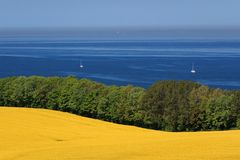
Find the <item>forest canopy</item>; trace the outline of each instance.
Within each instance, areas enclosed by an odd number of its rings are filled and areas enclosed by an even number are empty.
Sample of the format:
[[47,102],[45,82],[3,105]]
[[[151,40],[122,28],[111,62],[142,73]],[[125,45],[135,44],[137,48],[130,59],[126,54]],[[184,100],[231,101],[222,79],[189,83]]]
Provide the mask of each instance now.
[[214,130],[222,130],[240,128],[240,91],[213,89],[195,82],[187,81],[177,81],[169,80],[156,82],[146,90],[142,88],[129,85],[127,86],[109,86],[86,79],[78,79],[74,77],[43,77],[35,76],[27,77],[22,76],[18,77],[0,78],[0,106],[32,107],[33,108],[44,108],[58,110],[117,123],[134,125],[142,127],[168,131],[191,131]]

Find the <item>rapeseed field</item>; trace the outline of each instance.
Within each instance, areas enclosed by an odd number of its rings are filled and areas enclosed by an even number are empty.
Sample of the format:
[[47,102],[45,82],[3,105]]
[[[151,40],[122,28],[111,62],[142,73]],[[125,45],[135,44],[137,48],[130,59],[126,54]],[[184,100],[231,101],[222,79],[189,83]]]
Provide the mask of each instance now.
[[5,107],[0,107],[0,160],[240,160],[240,131],[236,130],[228,131],[194,132],[181,132],[177,133],[157,131],[130,126],[121,125],[83,117],[67,113],[56,111],[40,109]]

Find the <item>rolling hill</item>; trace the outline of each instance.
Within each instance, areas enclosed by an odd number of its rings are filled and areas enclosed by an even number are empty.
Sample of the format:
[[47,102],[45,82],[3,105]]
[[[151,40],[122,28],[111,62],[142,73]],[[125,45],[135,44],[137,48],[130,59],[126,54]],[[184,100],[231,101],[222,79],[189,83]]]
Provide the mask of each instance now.
[[197,132],[188,132],[174,133],[151,130],[130,126],[115,124],[98,120],[82,117],[67,113],[42,109],[38,109],[6,107],[0,107],[0,160],[240,160],[240,131],[235,130],[231,131]]

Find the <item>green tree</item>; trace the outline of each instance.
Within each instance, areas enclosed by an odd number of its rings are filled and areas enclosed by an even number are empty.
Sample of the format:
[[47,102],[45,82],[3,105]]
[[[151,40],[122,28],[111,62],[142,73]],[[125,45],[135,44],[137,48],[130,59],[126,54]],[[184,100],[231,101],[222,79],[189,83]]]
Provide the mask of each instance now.
[[147,117],[144,119],[150,122],[149,127],[156,129],[160,129],[172,131],[176,131],[187,130],[188,126],[188,121],[189,103],[187,98],[192,90],[200,86],[199,84],[187,81],[159,81],[149,88],[144,95],[142,101],[142,108],[144,111],[144,113]]
[[220,130],[229,129],[235,126],[234,125],[232,122],[234,118],[235,117],[232,117],[233,112],[233,108],[232,97],[230,96],[222,95],[222,96],[211,98],[208,103],[206,109],[206,113],[207,117],[206,122],[209,130]]

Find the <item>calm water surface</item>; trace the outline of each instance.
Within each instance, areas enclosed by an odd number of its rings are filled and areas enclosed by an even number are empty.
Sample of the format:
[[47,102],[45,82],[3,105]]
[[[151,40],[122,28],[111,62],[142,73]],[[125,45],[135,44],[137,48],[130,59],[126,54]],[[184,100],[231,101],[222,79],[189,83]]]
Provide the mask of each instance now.
[[[121,85],[125,85],[130,84],[145,87],[147,87],[157,80],[189,80],[196,81],[214,87],[235,89],[240,88],[240,40],[203,40],[205,39],[197,40],[143,40],[93,40],[61,39],[16,38],[6,39],[1,38],[0,41],[0,77],[16,76],[20,75],[62,76],[74,75],[80,78],[87,78],[108,84]],[[191,68],[193,62],[195,64],[196,74],[191,74]],[[79,66],[81,61],[84,66],[83,70]]]

